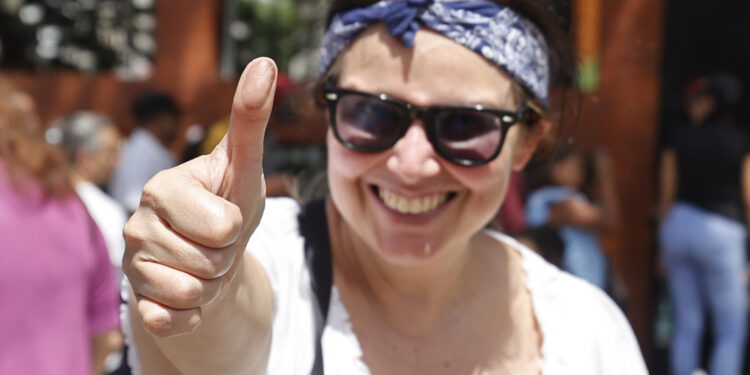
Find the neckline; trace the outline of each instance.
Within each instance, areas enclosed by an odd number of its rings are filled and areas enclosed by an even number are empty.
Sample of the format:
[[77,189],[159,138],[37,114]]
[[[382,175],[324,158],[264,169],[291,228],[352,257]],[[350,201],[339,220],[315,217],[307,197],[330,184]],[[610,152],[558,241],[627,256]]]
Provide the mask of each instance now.
[[[545,314],[543,307],[550,298],[542,292],[541,285],[552,281],[560,271],[544,260],[537,254],[516,240],[502,233],[486,228],[483,233],[518,252],[521,257],[521,266],[525,276],[525,285],[530,296],[534,318],[539,328],[539,333],[542,339],[538,366],[541,374],[550,373],[547,369],[552,362],[559,362],[550,357],[552,353],[550,349],[554,334],[554,325],[549,322],[553,318],[552,314]],[[328,318],[321,339],[322,352],[330,354],[323,356],[324,368],[326,373],[369,374],[368,366],[361,360],[363,353],[358,339],[352,328],[348,311],[341,300],[337,286],[332,282]]]

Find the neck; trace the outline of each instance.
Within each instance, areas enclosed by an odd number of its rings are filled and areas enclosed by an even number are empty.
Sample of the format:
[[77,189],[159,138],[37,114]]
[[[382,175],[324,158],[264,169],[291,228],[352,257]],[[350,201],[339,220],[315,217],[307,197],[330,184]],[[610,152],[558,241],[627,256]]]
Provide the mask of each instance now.
[[100,186],[99,185],[94,177],[93,179],[93,174],[89,173],[86,168],[80,166],[73,169],[70,175],[71,179],[71,182],[74,186],[79,183],[83,182],[87,182],[92,184],[96,186]]
[[79,171],[75,170],[70,175],[72,186],[75,187],[78,183],[86,181],[88,181]]
[[382,257],[361,239],[335,211],[333,204],[329,202],[331,230],[331,245],[338,284],[345,283],[347,288],[353,288],[359,291],[373,307],[392,327],[408,335],[419,336],[430,333],[456,304],[460,299],[465,299],[478,287],[476,274],[477,266],[469,251],[472,247],[471,240],[453,244],[448,248],[443,249],[436,256],[417,265],[403,265],[390,262]]

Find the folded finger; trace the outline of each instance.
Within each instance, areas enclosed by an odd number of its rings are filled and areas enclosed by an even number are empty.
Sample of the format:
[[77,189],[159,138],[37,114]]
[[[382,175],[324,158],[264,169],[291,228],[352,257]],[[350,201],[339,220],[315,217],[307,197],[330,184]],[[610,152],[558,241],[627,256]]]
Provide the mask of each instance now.
[[201,308],[196,308],[180,310],[168,307],[161,304],[144,296],[137,296],[137,309],[142,321],[143,327],[150,333],[160,337],[171,337],[192,332],[198,327],[201,322]]
[[[188,171],[183,168],[163,172],[153,178],[144,188],[142,199],[142,205],[145,210],[150,210],[163,220],[176,232],[190,240],[208,248],[222,248],[228,246],[236,241],[242,228],[242,214],[238,206],[212,192],[201,182],[192,177]],[[199,164],[200,160],[196,160],[191,166]]]
[[205,280],[176,269],[171,268],[162,264],[148,261],[133,261],[129,278],[135,292],[168,307],[175,309],[188,309],[200,307],[211,302],[219,293],[222,281],[221,279]]
[[[234,262],[238,251],[242,251],[234,247],[219,249],[206,247],[196,243],[176,232],[165,222],[158,218],[154,218],[155,224],[145,226],[139,230],[145,232],[139,242],[139,251],[133,255],[133,261],[153,261],[190,274],[199,278],[208,280],[218,278],[225,274]],[[129,232],[128,239],[129,244],[134,243],[133,234]]]

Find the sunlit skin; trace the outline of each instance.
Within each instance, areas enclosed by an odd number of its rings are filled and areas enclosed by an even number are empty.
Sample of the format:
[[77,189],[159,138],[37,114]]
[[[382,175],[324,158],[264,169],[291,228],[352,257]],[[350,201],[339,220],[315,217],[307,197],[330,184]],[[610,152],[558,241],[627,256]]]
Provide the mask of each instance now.
[[[393,148],[377,154],[358,153],[342,146],[329,131],[328,142],[330,191],[335,207],[330,222],[335,281],[364,353],[363,359],[373,373],[534,373],[541,340],[535,324],[530,298],[523,285],[525,277],[520,264],[520,255],[482,233],[482,229],[497,212],[504,198],[510,170],[523,168],[545,126],[514,125],[507,136],[500,156],[485,166],[463,167],[450,163],[437,155],[428,140],[421,122],[416,120]],[[379,26],[367,31],[341,56],[337,66],[339,87],[373,93],[384,93],[420,106],[480,104],[498,109],[517,110],[517,105],[510,77],[475,53],[438,34],[423,29],[417,34],[414,48],[406,48]],[[386,206],[375,192],[384,189],[408,199],[446,193],[450,198],[434,211],[416,215],[403,214]]]
[[[329,133],[328,141],[331,194],[337,208],[363,243],[389,262],[402,265],[415,264],[435,258],[446,249],[466,249],[471,238],[495,215],[503,200],[515,153],[523,132],[523,124],[512,127],[499,157],[487,165],[475,167],[461,167],[444,160],[437,155],[428,141],[422,123],[417,120],[412,124],[407,133],[392,149],[376,154],[364,154],[346,149]],[[482,105],[514,111],[517,107],[509,78],[496,67],[475,53],[433,32],[423,31],[418,32],[414,49],[407,49],[381,29],[376,28],[363,35],[341,58],[338,86],[373,93],[384,93],[420,106],[443,105]],[[438,193],[450,193],[451,199],[435,211],[417,216],[401,214],[384,206],[372,188],[391,190],[401,196],[412,198],[427,196]]]

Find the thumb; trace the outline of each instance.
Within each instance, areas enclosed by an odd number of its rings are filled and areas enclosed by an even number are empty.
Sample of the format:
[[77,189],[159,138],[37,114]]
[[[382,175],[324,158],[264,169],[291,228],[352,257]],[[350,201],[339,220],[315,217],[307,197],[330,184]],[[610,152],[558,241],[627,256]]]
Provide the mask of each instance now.
[[248,64],[241,77],[233,101],[230,120],[230,125],[227,136],[227,149],[229,157],[229,168],[244,172],[245,163],[258,163],[262,160],[263,152],[263,141],[266,127],[270,116],[274,98],[277,73],[276,64],[270,58],[257,58]]
[[246,194],[253,190],[257,190],[262,178],[263,143],[265,131],[272,109],[276,83],[277,69],[273,60],[266,58],[257,58],[248,64],[239,81],[234,97],[232,105],[229,130],[224,138],[211,155],[214,160],[220,160],[225,163],[224,175],[217,193],[235,203],[241,203],[239,197],[235,194]]

